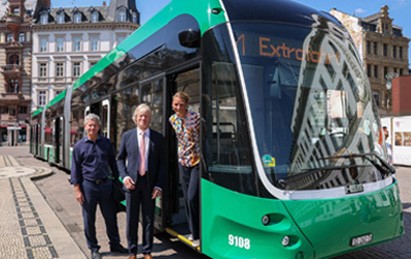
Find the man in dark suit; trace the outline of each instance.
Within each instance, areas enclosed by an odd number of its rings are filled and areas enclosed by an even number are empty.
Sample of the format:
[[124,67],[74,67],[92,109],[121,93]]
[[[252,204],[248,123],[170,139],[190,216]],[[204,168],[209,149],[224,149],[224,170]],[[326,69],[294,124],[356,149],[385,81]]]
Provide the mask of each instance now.
[[122,253],[127,253],[127,249],[121,246],[119,237],[115,205],[112,194],[112,181],[110,177],[117,179],[119,174],[116,163],[114,150],[109,139],[97,134],[100,128],[100,118],[96,115],[91,113],[85,117],[84,122],[86,136],[75,144],[72,155],[71,183],[74,187],[75,198],[81,204],[84,224],[84,231],[89,249],[91,250],[91,259],[101,259],[99,251],[100,247],[97,240],[95,224],[97,204],[99,205],[104,218],[108,236],[110,241],[110,248],[111,252]]
[[155,199],[160,196],[161,197],[165,171],[164,162],[164,151],[163,147],[164,139],[161,134],[149,128],[151,117],[151,112],[150,107],[146,104],[141,104],[134,110],[133,119],[137,127],[128,131],[123,134],[121,143],[117,159],[117,163],[126,191],[127,234],[129,250],[130,255],[128,259],[135,259],[137,254],[138,220],[141,205],[143,218],[143,241],[142,252],[144,255],[144,259],[152,258],[151,254],[153,243],[153,236]]

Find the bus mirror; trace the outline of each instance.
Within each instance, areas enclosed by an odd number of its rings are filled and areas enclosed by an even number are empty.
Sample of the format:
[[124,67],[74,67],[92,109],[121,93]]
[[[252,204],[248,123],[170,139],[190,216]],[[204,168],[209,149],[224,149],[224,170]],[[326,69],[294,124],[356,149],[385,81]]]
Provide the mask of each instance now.
[[187,29],[189,30],[182,31],[178,34],[179,38],[179,41],[182,46],[190,48],[196,48],[200,47],[200,32],[199,30]]

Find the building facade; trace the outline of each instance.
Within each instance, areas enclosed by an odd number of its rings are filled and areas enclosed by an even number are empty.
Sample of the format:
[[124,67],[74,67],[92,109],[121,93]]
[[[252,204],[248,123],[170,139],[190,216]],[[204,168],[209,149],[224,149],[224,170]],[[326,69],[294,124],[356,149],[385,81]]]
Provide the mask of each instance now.
[[103,6],[78,7],[70,8],[50,8],[47,2],[38,2],[33,18],[32,85],[32,103],[31,112],[41,107],[73,83],[86,71],[130,34],[139,27],[139,13],[136,8],[135,0],[122,1],[112,0],[108,6],[103,1]]
[[32,11],[31,7],[26,5],[24,0],[10,0],[0,2],[0,96],[0,145],[16,145],[20,142],[24,142],[28,139],[27,134],[29,126],[29,122],[31,99],[31,56],[32,40],[31,33]]
[[380,112],[383,116],[388,114],[392,111],[391,80],[396,77],[409,74],[409,62],[408,58],[409,44],[410,39],[404,36],[401,28],[393,24],[393,19],[389,17],[388,6],[382,6],[380,12],[364,18],[356,17],[334,9],[329,12],[338,19],[345,26],[352,36],[362,58],[364,67],[370,82],[374,98],[379,108]]

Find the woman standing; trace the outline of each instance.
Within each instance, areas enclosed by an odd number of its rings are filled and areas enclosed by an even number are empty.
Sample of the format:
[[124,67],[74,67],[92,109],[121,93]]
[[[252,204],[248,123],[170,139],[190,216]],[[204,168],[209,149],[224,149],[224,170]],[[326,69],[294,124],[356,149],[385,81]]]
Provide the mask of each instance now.
[[169,119],[170,122],[176,134],[178,142],[178,162],[180,181],[185,200],[186,214],[191,235],[189,238],[193,240],[193,245],[198,245],[199,233],[199,173],[200,151],[199,143],[200,135],[200,116],[198,112],[188,111],[189,95],[184,92],[178,92],[173,96],[172,107],[175,113]]

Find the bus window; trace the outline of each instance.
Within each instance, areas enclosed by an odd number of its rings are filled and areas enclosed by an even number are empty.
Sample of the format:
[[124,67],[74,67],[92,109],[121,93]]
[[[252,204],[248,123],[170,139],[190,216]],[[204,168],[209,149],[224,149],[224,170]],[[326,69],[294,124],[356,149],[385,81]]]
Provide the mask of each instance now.
[[113,98],[111,102],[110,112],[112,113],[111,120],[111,124],[116,126],[112,128],[114,129],[110,139],[115,143],[116,150],[118,150],[120,145],[120,141],[124,132],[136,126],[132,119],[132,115],[134,110],[139,103],[139,96],[138,87],[129,87],[118,92]]
[[102,135],[108,138],[110,138],[110,115],[109,111],[110,109],[110,105],[109,100],[104,100],[102,103],[102,109],[100,117],[101,117],[101,126],[100,130]]
[[164,125],[163,102],[163,91],[164,79],[160,77],[160,79],[152,81],[142,84],[140,89],[141,93],[141,103],[145,103],[149,105],[151,109],[152,113],[151,123],[150,124],[150,128],[164,134]]
[[220,62],[213,62],[211,69],[212,76],[211,85],[206,93],[207,100],[203,103],[206,128],[205,133],[206,138],[203,147],[206,163],[207,171],[211,180],[220,185],[233,190],[248,194],[255,194],[256,192],[253,170],[249,139],[245,116],[235,71],[233,64]]

